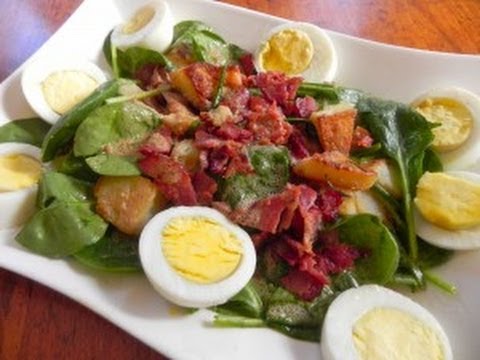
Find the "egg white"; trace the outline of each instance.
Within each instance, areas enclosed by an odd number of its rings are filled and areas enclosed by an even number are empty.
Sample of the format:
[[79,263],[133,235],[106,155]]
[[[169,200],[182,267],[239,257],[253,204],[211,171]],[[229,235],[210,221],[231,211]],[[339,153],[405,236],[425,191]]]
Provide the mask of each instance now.
[[[456,230],[450,230],[439,227],[431,223],[422,216],[415,206],[415,215],[416,233],[424,240],[429,243],[442,248],[457,250],[463,250],[476,249],[480,248],[480,225],[468,229]],[[471,172],[461,171],[451,171],[446,173],[453,176],[469,181],[480,184],[480,175]]]
[[338,60],[336,51],[332,41],[326,32],[322,29],[310,23],[298,22],[288,22],[288,23],[277,26],[270,30],[262,39],[260,45],[255,54],[255,65],[258,71],[262,72],[266,70],[261,66],[260,55],[265,43],[275,34],[283,30],[292,29],[302,31],[307,34],[311,41],[314,49],[313,57],[307,69],[300,73],[294,75],[302,76],[305,81],[314,82],[331,82],[335,77],[338,66]]
[[[139,242],[139,253],[143,269],[152,285],[164,298],[177,305],[186,307],[201,308],[218,305],[226,302],[246,285],[253,275],[256,264],[256,252],[250,237],[243,229],[229,221],[224,215],[212,208],[197,206],[190,207],[180,206],[170,208],[159,213],[150,220],[142,231]],[[162,230],[173,218],[186,217],[203,217],[214,220],[237,237],[241,242],[243,251],[240,263],[233,274],[221,281],[209,284],[199,284],[188,280],[172,269],[162,252]]]
[[137,31],[129,34],[122,32],[125,24],[121,24],[115,27],[112,33],[111,38],[112,44],[122,50],[135,46],[148,48],[158,52],[162,52],[166,50],[172,41],[173,37],[174,21],[169,5],[165,1],[156,0],[144,6],[150,7],[154,10],[154,14],[153,18]]
[[[33,186],[13,191],[4,192],[0,192],[0,230],[14,228],[21,225],[26,222],[35,211],[35,204],[38,187],[38,184],[33,185]],[[17,154],[21,154],[29,156],[41,162],[41,150],[37,147],[28,144],[9,142],[9,143],[0,143],[0,156],[5,156]]]
[[408,298],[392,290],[376,285],[364,285],[357,288],[350,289],[340,294],[332,303],[329,307],[324,320],[321,337],[321,346],[322,359],[327,360],[353,360],[358,358],[353,339],[353,328],[356,321],[369,311],[378,308],[393,308],[407,313],[418,319],[436,332],[443,346],[444,350],[445,360],[451,360],[453,357],[451,347],[448,339],[444,331],[439,323],[432,314],[420,305]]
[[71,58],[66,58],[59,55],[55,57],[47,57],[36,60],[28,64],[22,74],[21,83],[23,93],[27,101],[37,115],[49,123],[53,124],[59,119],[61,115],[54,111],[50,106],[46,100],[42,88],[42,83],[50,74],[60,71],[78,71],[86,74],[95,80],[99,85],[107,80],[105,73],[96,65],[90,61]]
[[444,88],[437,88],[427,91],[412,102],[412,106],[416,106],[429,98],[445,98],[454,100],[464,105],[470,111],[473,118],[473,128],[466,142],[456,149],[448,152],[439,154],[444,165],[445,170],[468,170],[474,167],[476,163],[480,160],[480,97],[474,93],[465,89],[457,87],[446,87]]

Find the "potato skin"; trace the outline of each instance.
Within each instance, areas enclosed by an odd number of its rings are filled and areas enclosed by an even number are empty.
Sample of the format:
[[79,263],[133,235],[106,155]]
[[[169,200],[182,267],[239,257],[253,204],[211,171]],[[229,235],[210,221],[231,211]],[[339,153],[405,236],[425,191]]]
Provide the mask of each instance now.
[[293,170],[295,174],[310,180],[329,183],[337,188],[345,190],[366,190],[373,186],[377,179],[377,174],[372,171],[364,170],[352,161],[344,154],[338,151],[331,151],[329,152],[317,153],[312,156],[303,159],[294,165]]
[[94,194],[97,201],[96,206],[96,212],[119,230],[130,235],[138,235],[141,231],[148,220],[152,216],[166,205],[166,200],[155,185],[147,178],[140,176],[102,176],[97,182],[94,189]]

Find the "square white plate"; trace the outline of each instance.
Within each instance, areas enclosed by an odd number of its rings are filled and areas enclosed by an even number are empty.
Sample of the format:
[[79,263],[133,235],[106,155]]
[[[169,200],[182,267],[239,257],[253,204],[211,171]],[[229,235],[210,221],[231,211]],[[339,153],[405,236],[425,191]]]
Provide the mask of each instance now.
[[[142,275],[115,275],[90,272],[72,261],[47,259],[30,253],[15,243],[13,231],[2,231],[0,235],[0,266],[35,280],[72,298],[96,312],[163,354],[176,359],[320,359],[318,344],[297,341],[268,329],[216,329],[209,326],[210,313],[201,311],[189,316],[173,314],[170,306],[157,295]],[[421,92],[436,86],[457,85],[480,94],[480,57],[419,51],[380,44],[330,32],[340,60],[337,82],[343,85],[364,89],[382,97],[408,102]],[[437,271],[443,276],[457,285],[459,292],[457,296],[449,296],[431,287],[427,292],[411,295],[414,299],[426,306],[443,325],[450,339],[456,360],[478,359],[480,348],[477,326],[480,322],[480,252],[463,252]],[[94,60],[107,69],[100,52],[106,33],[144,1],[115,0],[86,0],[62,27],[32,58],[43,56],[77,56]],[[169,0],[175,20],[195,19],[204,21],[215,28],[224,38],[249,50],[254,50],[260,35],[285,20],[219,3],[199,0]],[[24,64],[0,85],[0,123],[34,114],[23,97],[20,86],[20,75]]]

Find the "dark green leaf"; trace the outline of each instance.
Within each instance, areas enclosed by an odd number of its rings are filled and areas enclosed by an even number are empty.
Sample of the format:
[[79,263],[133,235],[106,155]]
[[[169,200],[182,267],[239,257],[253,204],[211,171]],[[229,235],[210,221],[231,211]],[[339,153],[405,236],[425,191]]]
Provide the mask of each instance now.
[[133,157],[123,156],[119,156],[104,154],[100,154],[86,159],[86,162],[88,165],[95,173],[106,176],[129,176],[142,175],[137,165],[137,159]]
[[91,182],[95,182],[99,176],[94,172],[90,168],[82,157],[75,157],[71,151],[66,155],[61,157],[57,157],[54,161],[56,170],[61,173],[75,177],[79,179]]
[[103,238],[94,244],[85,247],[73,255],[77,260],[83,264],[92,268],[99,270],[114,272],[129,272],[142,270],[138,252],[138,240],[116,231],[110,231]]
[[340,89],[333,85],[329,84],[323,84],[311,83],[303,82],[297,91],[297,96],[310,96],[320,101],[322,100],[326,101],[330,103],[338,103],[340,99]]
[[233,314],[254,318],[260,318],[263,312],[263,305],[262,300],[256,290],[256,289],[252,283],[250,283],[237,294],[233,297],[226,303],[215,308],[214,310],[217,311],[227,310],[229,312]]
[[64,146],[65,148],[73,138],[77,129],[86,117],[93,111],[104,103],[106,99],[117,95],[122,80],[112,80],[103,84],[98,88],[88,97],[59,119],[49,131],[45,137],[42,147],[42,157],[43,161],[49,161],[53,159]]
[[144,136],[158,125],[160,120],[156,113],[147,107],[133,102],[122,102],[102,106],[93,111],[82,123],[77,129],[74,140],[74,154],[77,156],[89,156],[98,154],[104,151],[105,147],[108,146],[113,149],[117,146],[123,146],[140,141]]
[[104,234],[108,225],[103,219],[91,210],[91,204],[86,202],[67,203],[61,202],[56,202],[48,207],[37,212],[22,229],[15,239],[25,247],[39,254],[51,257],[63,257],[76,253],[84,247],[96,243]]
[[394,237],[385,225],[375,216],[368,214],[361,214],[347,218],[338,225],[336,229],[339,233],[341,242],[352,245],[357,248],[367,252],[366,256],[356,261],[355,266],[355,274],[360,282],[365,283],[371,283],[384,284],[390,281],[398,266],[399,260],[399,251],[397,243]]
[[39,183],[39,187],[37,197],[37,207],[42,208],[46,208],[55,201],[66,202],[83,202],[89,201],[92,197],[92,184],[60,173],[51,171],[44,174]]
[[165,55],[154,50],[138,47],[131,47],[124,51],[118,50],[117,48],[117,59],[120,76],[128,78],[134,78],[138,70],[148,64],[159,65],[165,67],[165,69],[169,70],[173,69],[173,65]]
[[204,30],[212,30],[209,26],[200,21],[192,20],[183,21],[178,23],[174,26],[174,34],[172,42],[172,47],[179,41],[185,38],[189,38],[191,35],[193,33]]
[[192,34],[192,39],[193,53],[196,60],[217,65],[226,65],[230,60],[230,49],[223,39],[214,33],[208,30],[204,30]]
[[14,120],[0,127],[0,143],[7,142],[14,142],[25,143],[40,147],[42,144],[43,140],[51,127],[52,126],[39,118],[31,118],[25,119]]

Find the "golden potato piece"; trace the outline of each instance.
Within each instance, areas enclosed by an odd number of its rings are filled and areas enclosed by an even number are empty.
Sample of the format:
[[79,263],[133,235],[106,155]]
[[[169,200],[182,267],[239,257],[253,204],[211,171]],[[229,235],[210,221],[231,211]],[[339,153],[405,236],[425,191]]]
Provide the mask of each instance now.
[[166,200],[155,185],[148,179],[141,176],[103,176],[97,182],[94,189],[94,194],[97,201],[96,208],[96,212],[108,222],[124,233],[131,235],[136,235],[140,233],[146,223],[152,216],[166,205]]
[[310,119],[316,129],[319,141],[324,151],[338,151],[344,154],[348,155],[350,151],[353,137],[355,118],[357,113],[356,109],[350,106],[342,105],[337,105],[321,111],[313,113]]
[[178,91],[195,107],[200,110],[207,110],[211,107],[211,103],[218,86],[220,75],[220,68],[208,63],[194,63],[194,64],[178,69],[170,74],[172,86]]
[[375,172],[365,170],[361,168],[353,162],[345,155],[337,151],[329,151],[331,152],[317,153],[312,156],[303,159],[293,166],[294,173],[309,180],[327,182],[338,188],[346,190],[366,190],[373,186],[376,181],[377,177]]
[[193,140],[189,139],[184,139],[184,140],[177,142],[172,149],[171,158],[183,165],[186,170],[191,174],[192,174],[199,170],[200,166],[200,152],[195,145]]

